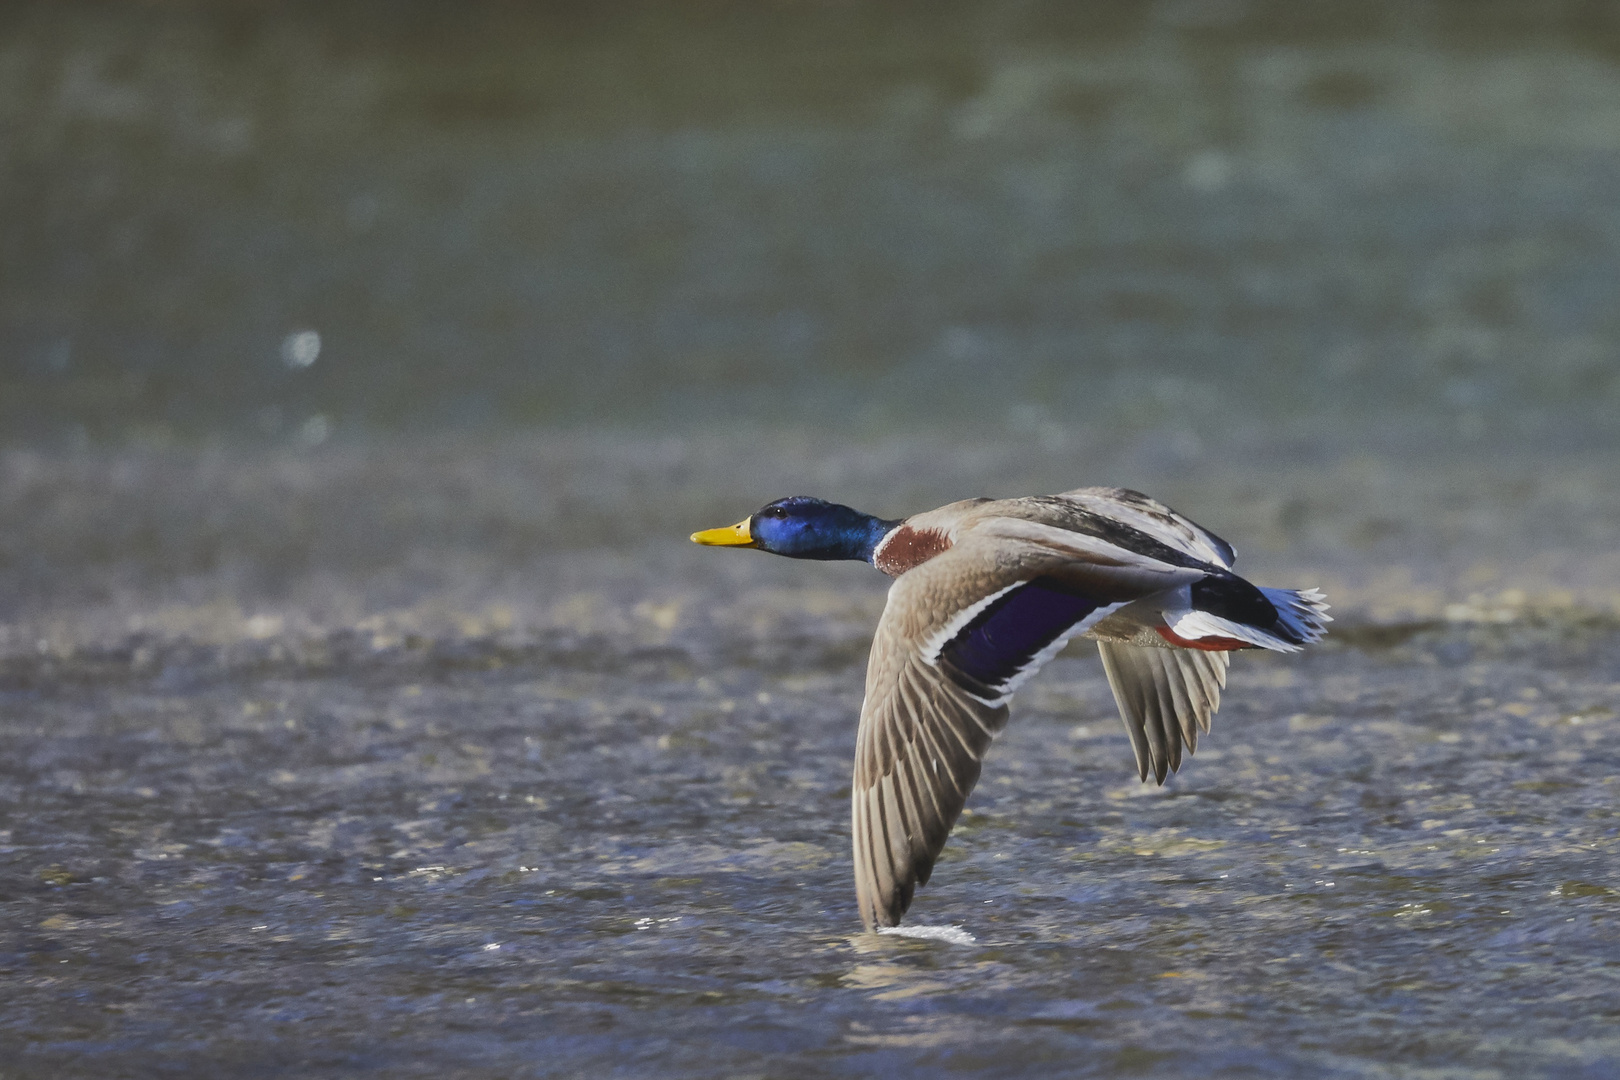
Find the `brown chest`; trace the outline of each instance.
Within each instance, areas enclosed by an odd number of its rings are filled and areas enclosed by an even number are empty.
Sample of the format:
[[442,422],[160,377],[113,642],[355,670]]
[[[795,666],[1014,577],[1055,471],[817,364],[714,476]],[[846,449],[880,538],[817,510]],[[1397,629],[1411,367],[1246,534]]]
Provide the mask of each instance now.
[[890,576],[895,577],[949,549],[952,541],[945,533],[935,530],[919,529],[903,524],[894,530],[878,545],[873,554],[873,566]]

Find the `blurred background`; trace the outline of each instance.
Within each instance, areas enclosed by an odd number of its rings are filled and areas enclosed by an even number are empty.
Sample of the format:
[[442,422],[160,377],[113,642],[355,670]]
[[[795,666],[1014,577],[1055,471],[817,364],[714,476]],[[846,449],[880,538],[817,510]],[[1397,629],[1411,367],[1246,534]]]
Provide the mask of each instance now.
[[10,3],[0,13],[0,540],[1,614],[60,607],[61,587],[236,568],[263,578],[310,566],[395,565],[424,549],[525,554],[543,547],[664,542],[787,491],[813,490],[895,516],[971,493],[1009,494],[1112,481],[1149,486],[1246,548],[1334,563],[1533,554],[1612,545],[1620,334],[1620,9],[1605,3],[1294,3],[1232,0],[1096,3],[296,3]]
[[[15,935],[0,940],[10,1031],[56,1049],[185,1046],[218,1069],[243,1016],[310,1018],[338,1049],[404,1015],[397,1071],[411,1066],[412,1010],[444,1019],[422,970],[475,997],[508,977],[435,951],[498,944],[516,904],[554,891],[580,965],[608,955],[615,972],[547,991],[583,1074],[623,1059],[598,1018],[634,1025],[641,967],[668,961],[671,996],[692,969],[792,962],[798,938],[750,960],[699,935],[662,961],[602,944],[631,925],[658,867],[712,869],[660,895],[690,920],[842,926],[844,781],[866,645],[887,583],[869,570],[696,549],[685,538],[789,493],[817,494],[893,518],[962,498],[1121,483],[1148,491],[1231,540],[1257,582],[1325,588],[1339,620],[1308,685],[1248,657],[1236,668],[1227,768],[1198,757],[1209,784],[1253,792],[1242,742],[1323,748],[1294,791],[1217,821],[1299,821],[1348,775],[1337,852],[1377,849],[1387,820],[1504,829],[1597,816],[1613,761],[1524,750],[1526,724],[1613,716],[1620,530],[1620,4],[1600,0],[580,1],[11,0],[0,6],[0,762],[0,897]],[[1127,757],[1092,652],[1060,660],[998,768],[1084,768],[1123,783]],[[1227,1001],[1373,1002],[1412,945],[1393,936],[1366,978],[1243,976],[1244,956],[1317,955],[1316,923],[1295,919],[1289,941],[1238,937]],[[1517,1005],[1575,991],[1513,950],[1560,937],[1496,938],[1509,887],[1470,879],[1484,922],[1456,914],[1456,952],[1521,965],[1503,1024],[1554,1022]],[[1172,802],[1118,803],[1086,774],[1094,833],[1027,836],[1030,867],[1059,867],[1047,843],[1148,854]],[[1603,823],[1502,847],[1504,864],[1575,851],[1557,872],[1594,905],[1615,894],[1591,866]],[[894,987],[894,971],[844,976],[843,938],[784,997],[798,1024],[839,986]],[[1375,905],[1459,879],[1390,839]],[[1415,991],[1401,1014],[1431,1032],[1466,1028],[1499,1002]],[[1263,1023],[1234,1038],[1276,1047],[1237,1066],[1327,1075],[1291,1055],[1322,1032]],[[123,919],[77,983],[53,966],[95,919]],[[1357,1013],[1334,1062],[1411,1049]],[[1156,957],[1133,894],[1119,898],[1118,947]],[[1544,766],[1571,775],[1593,774],[1538,810],[1470,798],[1541,799]],[[1084,973],[1097,940],[1053,930],[1055,966]],[[1069,726],[1081,715],[1116,740],[1077,764]],[[792,835],[810,848],[736,864],[744,844]],[[336,989],[319,974],[340,937],[358,966]],[[788,738],[798,738],[800,804],[781,803]],[[1600,961],[1614,932],[1601,926],[1560,953]],[[1424,692],[1428,714],[1480,741],[1403,725]],[[1314,741],[1326,685],[1346,744]],[[1041,970],[1021,984],[1044,1009],[1064,976]],[[1144,967],[1138,997],[1162,1013],[1171,989]],[[1191,1071],[1212,1042],[1191,1020],[1181,1047]],[[240,1000],[186,988],[252,975]],[[143,996],[164,1006],[148,1028],[120,1017]],[[1462,1051],[1436,1045],[1409,1057],[1446,1065]],[[1077,798],[1068,773],[1051,780],[1054,806]],[[279,910],[306,920],[269,947]],[[961,849],[991,868],[991,833]]]
[[8,226],[0,270],[0,429],[9,444],[221,439],[264,442],[430,429],[703,425],[747,421],[871,430],[1165,424],[1192,432],[1396,421],[1483,441],[1594,424],[1620,406],[1614,361],[1620,13],[1605,3],[1167,1],[1148,3],[299,3],[164,1],[9,5],[0,16],[0,209]]

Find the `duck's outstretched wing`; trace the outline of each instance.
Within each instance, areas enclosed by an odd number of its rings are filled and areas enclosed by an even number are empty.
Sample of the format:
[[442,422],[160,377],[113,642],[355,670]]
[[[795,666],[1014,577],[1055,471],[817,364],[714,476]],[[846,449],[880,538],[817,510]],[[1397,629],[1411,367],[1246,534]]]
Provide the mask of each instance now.
[[1176,585],[1199,573],[1113,548],[1101,549],[1095,537],[1076,537],[1071,545],[1059,528],[1029,533],[1029,522],[1013,522],[1015,537],[995,524],[895,580],[874,638],[858,735],[852,791],[852,829],[857,897],[867,927],[897,925],[918,885],[925,882],[978,776],[989,743],[1008,721],[1007,703],[1015,689],[1075,636],[1135,598]]
[[[980,774],[982,760],[993,738],[1008,722],[1008,706],[987,704],[912,652],[887,654],[880,669],[889,689],[868,701],[862,712],[852,787],[852,837],[857,898],[863,922],[869,928],[897,925],[912,900],[915,887],[928,881],[935,861]],[[872,667],[881,665],[875,648]]]
[[1098,642],[1107,677],[1131,740],[1141,779],[1146,780],[1150,772],[1161,785],[1169,772],[1179,769],[1184,744],[1189,754],[1196,749],[1198,731],[1209,732],[1211,717],[1218,709],[1229,662],[1228,652],[1148,647],[1109,641]]

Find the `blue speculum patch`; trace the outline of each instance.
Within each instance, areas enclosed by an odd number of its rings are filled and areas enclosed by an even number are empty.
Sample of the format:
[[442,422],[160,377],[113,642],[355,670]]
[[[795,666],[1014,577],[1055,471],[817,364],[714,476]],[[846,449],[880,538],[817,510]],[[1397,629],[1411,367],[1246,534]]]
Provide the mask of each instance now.
[[962,629],[941,651],[959,671],[986,686],[1000,688],[1047,646],[1100,606],[1097,600],[1066,590],[1049,579],[1036,579],[1005,594]]

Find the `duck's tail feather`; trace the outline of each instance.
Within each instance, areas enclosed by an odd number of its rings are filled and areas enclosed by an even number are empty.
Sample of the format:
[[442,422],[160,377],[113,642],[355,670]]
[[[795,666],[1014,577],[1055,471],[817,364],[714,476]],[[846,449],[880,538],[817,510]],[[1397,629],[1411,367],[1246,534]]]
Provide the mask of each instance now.
[[1322,593],[1314,587],[1302,590],[1269,589],[1261,587],[1261,591],[1277,611],[1278,620],[1286,634],[1296,645],[1301,646],[1319,641],[1326,633],[1326,623],[1333,621],[1327,613],[1329,607]]
[[[1253,596],[1258,607],[1226,603],[1223,608],[1199,607],[1164,616],[1170,642],[1183,647],[1236,649],[1251,647],[1292,653],[1320,639],[1325,633],[1325,623],[1330,621],[1322,594],[1314,589],[1300,591],[1256,588],[1243,581],[1240,586]],[[1220,595],[1211,590],[1202,599],[1206,602]]]

